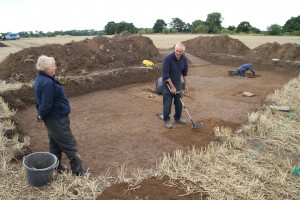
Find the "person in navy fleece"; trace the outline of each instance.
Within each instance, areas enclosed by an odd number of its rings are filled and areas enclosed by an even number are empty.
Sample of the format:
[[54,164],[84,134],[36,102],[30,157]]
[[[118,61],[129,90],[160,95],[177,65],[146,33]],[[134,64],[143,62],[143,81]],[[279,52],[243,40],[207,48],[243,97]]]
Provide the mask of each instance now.
[[174,117],[175,123],[185,125],[187,121],[181,118],[182,112],[182,107],[183,109],[182,103],[180,99],[182,96],[182,89],[181,78],[183,78],[185,85],[184,92],[187,93],[188,91],[188,76],[187,78],[188,66],[187,59],[184,53],[185,51],[185,47],[181,42],[175,45],[174,52],[166,56],[163,61],[163,67],[162,71],[163,71],[162,77],[163,87],[163,119],[165,123],[165,127],[169,129],[172,128],[172,124],[170,121],[170,117],[172,102],[174,98],[175,109],[175,113],[173,117]]
[[55,61],[53,57],[48,57],[43,55],[38,58],[36,66],[38,73],[35,79],[34,84],[34,91],[36,103],[36,107],[38,114],[37,118],[37,122],[44,122],[45,125],[48,131],[49,147],[49,152],[55,155],[59,159],[59,164],[56,170],[59,172],[67,170],[61,163],[62,153],[63,153],[68,157],[71,168],[73,174],[80,176],[89,176],[89,173],[84,170],[82,165],[82,161],[78,152],[78,147],[77,142],[71,131],[70,126],[70,122],[69,115],[71,111],[70,105],[67,97],[60,83],[55,78],[55,74],[56,66]]

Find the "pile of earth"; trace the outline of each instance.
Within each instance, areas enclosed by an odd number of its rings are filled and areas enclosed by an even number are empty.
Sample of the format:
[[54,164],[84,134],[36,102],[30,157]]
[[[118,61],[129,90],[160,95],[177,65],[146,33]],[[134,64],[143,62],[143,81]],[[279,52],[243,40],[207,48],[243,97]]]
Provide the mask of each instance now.
[[8,47],[6,45],[0,42],[0,47]]
[[[10,83],[17,82],[32,82],[37,74],[35,66],[37,60],[40,55],[52,56],[56,61],[57,68],[56,72],[58,80],[60,81],[69,97],[81,95],[103,89],[107,89],[128,84],[141,83],[154,80],[161,75],[161,67],[157,64],[152,67],[147,67],[142,64],[142,60],[149,60],[155,63],[161,62],[163,57],[154,45],[152,40],[147,37],[139,35],[131,35],[126,32],[124,32],[111,38],[101,36],[90,39],[85,39],[84,41],[68,43],[64,45],[54,44],[50,44],[38,47],[27,48],[6,57],[0,64],[0,79]],[[34,103],[34,98],[32,88],[24,86],[20,91],[8,92],[3,95],[6,101],[10,103],[12,107],[19,108]]]
[[85,39],[84,41],[76,42],[72,42],[64,45],[54,44],[50,44],[39,47],[35,47],[24,49],[16,53],[9,55],[0,65],[0,79],[5,80],[16,80],[20,82],[29,82],[33,80],[36,74],[35,64],[39,56],[42,55],[52,56],[56,61],[57,69],[57,73],[60,76],[80,76],[90,74],[96,71],[102,71],[129,67],[140,66],[145,58],[146,59],[155,62],[161,61],[162,58],[158,50],[149,38],[138,35],[131,35],[126,33],[126,32],[111,38],[101,36],[90,39]]
[[232,66],[237,67],[245,63],[252,63],[255,67],[255,69],[269,69],[281,71],[295,72],[299,73],[300,69],[300,45],[293,43],[288,43],[281,45],[277,42],[264,44],[252,49],[248,47],[240,41],[232,38],[226,35],[220,36],[206,37],[200,36],[196,38],[185,41],[183,41],[186,47],[186,51],[194,55],[217,64],[228,65]]

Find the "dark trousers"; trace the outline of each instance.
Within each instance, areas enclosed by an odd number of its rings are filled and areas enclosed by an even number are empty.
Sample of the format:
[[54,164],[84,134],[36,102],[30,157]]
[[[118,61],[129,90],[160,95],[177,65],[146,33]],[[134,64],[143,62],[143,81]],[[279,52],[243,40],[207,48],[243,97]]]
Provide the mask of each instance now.
[[178,120],[181,118],[182,112],[182,104],[180,100],[180,94],[175,95],[171,93],[166,85],[167,84],[163,84],[163,115],[164,121],[170,120],[170,116],[172,104],[173,100],[174,100],[175,109],[174,120]]
[[80,174],[84,172],[81,159],[78,153],[78,146],[76,140],[73,135],[70,128],[70,121],[69,116],[67,116],[60,119],[53,119],[47,118],[44,122],[48,131],[49,145],[49,152],[57,156],[57,157],[60,162],[63,153],[67,156],[70,162],[71,169],[73,173]]

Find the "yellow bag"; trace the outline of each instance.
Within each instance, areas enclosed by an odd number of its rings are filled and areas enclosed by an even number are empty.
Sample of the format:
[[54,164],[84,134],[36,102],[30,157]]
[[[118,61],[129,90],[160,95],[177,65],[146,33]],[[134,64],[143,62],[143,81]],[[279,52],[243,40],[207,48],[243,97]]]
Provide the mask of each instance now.
[[143,62],[142,63],[148,67],[150,67],[154,66],[154,63],[148,60],[143,60]]

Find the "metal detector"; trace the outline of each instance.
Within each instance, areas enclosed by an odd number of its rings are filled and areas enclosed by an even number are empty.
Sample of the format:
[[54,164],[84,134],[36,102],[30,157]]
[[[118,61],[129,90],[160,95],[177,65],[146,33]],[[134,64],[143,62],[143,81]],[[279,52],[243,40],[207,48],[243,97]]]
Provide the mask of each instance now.
[[[187,109],[180,95],[181,92],[182,94],[182,91],[177,91],[175,95],[179,95],[179,98],[188,116],[192,123],[192,127],[193,129],[197,129],[202,128],[203,124],[198,122],[196,123],[193,122],[192,118]],[[167,86],[170,92],[172,93],[169,85],[167,83]]]

